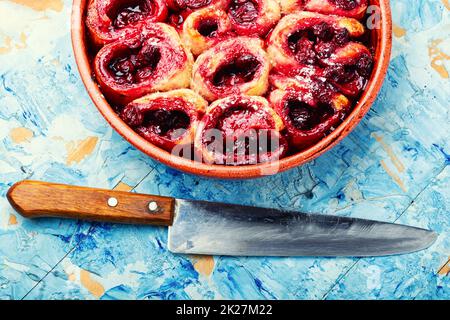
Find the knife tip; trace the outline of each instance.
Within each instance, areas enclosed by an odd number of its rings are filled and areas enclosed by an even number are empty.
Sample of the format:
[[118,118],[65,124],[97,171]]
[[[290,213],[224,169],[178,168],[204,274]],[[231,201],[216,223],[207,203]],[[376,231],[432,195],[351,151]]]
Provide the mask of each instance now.
[[434,244],[438,238],[439,236],[439,234],[437,232],[430,230],[428,236],[428,244],[427,248],[428,247]]
[[435,243],[439,236],[440,235],[436,232],[431,230],[423,230],[426,232],[420,237],[421,245],[414,251],[419,251],[424,250],[430,247]]

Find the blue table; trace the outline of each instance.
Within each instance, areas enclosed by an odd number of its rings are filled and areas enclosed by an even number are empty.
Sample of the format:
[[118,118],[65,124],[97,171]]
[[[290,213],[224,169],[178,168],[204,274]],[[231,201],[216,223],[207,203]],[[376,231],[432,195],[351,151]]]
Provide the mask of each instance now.
[[[132,147],[110,128],[91,102],[78,75],[70,43],[70,20],[71,0],[7,0],[0,3],[0,299],[115,299],[126,298],[139,299],[216,298],[287,299],[450,299],[450,187],[449,97],[450,91],[450,4],[448,0],[393,0],[394,46],[389,74],[375,105],[355,131],[338,146],[312,163],[283,174],[252,181],[228,181],[210,180],[177,172],[150,159]],[[212,200],[367,218],[403,223],[436,230],[441,236],[429,250],[407,255],[372,259],[250,258],[175,256],[166,250],[166,231],[162,228],[116,225],[57,220],[30,221],[22,218],[11,209],[5,198],[6,190],[15,182],[25,178],[206,200]]]

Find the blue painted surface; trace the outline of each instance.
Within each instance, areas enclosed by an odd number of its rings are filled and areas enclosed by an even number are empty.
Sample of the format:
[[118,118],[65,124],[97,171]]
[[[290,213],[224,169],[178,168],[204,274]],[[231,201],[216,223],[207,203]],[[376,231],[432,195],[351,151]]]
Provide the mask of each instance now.
[[[449,223],[450,219],[449,122],[450,22],[448,0],[397,0],[392,2],[395,32],[392,62],[383,88],[372,110],[352,134],[330,152],[309,164],[282,174],[253,181],[228,181],[210,180],[181,173],[157,163],[133,148],[114,132],[99,114],[87,95],[76,70],[69,37],[70,0],[58,5],[58,1],[48,1],[48,8],[24,6],[7,0],[0,2],[0,123],[0,299],[19,299],[67,298],[76,299],[178,299],[182,298],[323,299],[363,298],[384,299],[450,299],[450,277],[445,275],[450,254]],[[37,179],[112,189],[120,183],[131,186],[134,191],[186,198],[221,201],[393,221],[436,230],[440,235],[435,245],[422,252],[402,256],[372,259],[248,258],[175,256],[166,250],[166,230],[162,228],[100,224],[58,220],[29,221],[18,216],[7,203],[5,195],[10,184],[25,178]]]

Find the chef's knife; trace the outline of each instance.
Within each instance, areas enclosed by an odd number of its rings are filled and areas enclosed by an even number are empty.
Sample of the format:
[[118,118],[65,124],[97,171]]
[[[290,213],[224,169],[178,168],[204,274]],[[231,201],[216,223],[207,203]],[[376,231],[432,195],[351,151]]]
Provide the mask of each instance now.
[[7,195],[9,201],[18,212],[28,218],[51,217],[82,219],[105,222],[160,225],[169,226],[168,239],[168,249],[175,253],[244,256],[379,256],[409,253],[427,248],[436,240],[437,234],[431,231],[402,225],[336,216],[314,215],[282,210],[189,200],[183,200],[166,197],[72,186],[34,181],[22,181],[11,187]]

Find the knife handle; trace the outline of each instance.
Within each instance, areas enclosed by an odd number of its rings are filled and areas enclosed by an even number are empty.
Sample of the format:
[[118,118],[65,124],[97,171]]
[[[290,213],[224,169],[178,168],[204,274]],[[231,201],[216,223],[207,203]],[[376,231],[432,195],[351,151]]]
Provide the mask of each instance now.
[[7,194],[7,198],[16,211],[27,218],[55,217],[117,223],[163,225],[168,226],[172,225],[175,199],[173,198],[133,193],[128,192],[105,190],[35,181],[25,180],[12,185]]

